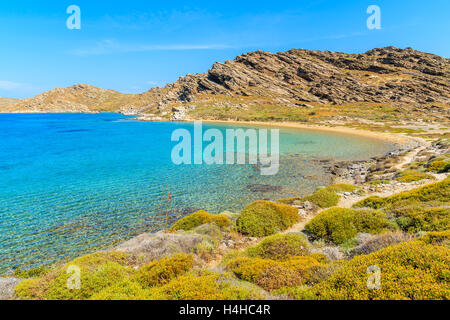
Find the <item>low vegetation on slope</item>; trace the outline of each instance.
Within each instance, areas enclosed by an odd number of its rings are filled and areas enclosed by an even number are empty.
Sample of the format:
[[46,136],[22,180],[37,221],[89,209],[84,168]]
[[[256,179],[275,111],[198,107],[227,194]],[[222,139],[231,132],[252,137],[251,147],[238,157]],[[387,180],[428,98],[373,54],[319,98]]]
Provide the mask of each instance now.
[[223,215],[215,215],[202,210],[199,211],[191,214],[178,220],[171,228],[172,231],[181,230],[187,231],[195,228],[204,224],[212,223],[220,227],[225,227],[230,225],[230,221],[228,217]]
[[[305,226],[305,233],[280,233],[300,220],[296,207],[262,200],[252,203],[238,216],[231,214],[213,215],[201,210],[178,221],[169,232],[182,236],[199,236],[200,245],[194,246],[191,253],[176,253],[170,256],[162,256],[150,262],[138,255],[113,251],[96,253],[80,257],[63,265],[27,270],[16,270],[16,276],[27,278],[15,288],[18,299],[95,300],[218,300],[279,299],[350,299],[361,300],[384,299],[449,299],[450,270],[449,183],[448,179],[385,198],[369,197],[357,203],[353,209],[333,207],[318,214]],[[324,189],[331,193],[358,192],[357,188],[344,185],[335,185]],[[74,266],[78,268],[81,276],[79,289],[69,289],[68,283],[76,285],[69,270]],[[214,272],[207,269],[206,265],[214,254],[221,260]],[[219,244],[240,242],[242,247],[223,251]],[[248,236],[266,237],[258,243]],[[208,247],[209,256],[204,253]]]
[[376,234],[388,229],[391,225],[383,212],[371,210],[359,210],[340,208],[336,207],[324,211],[315,217],[305,226],[305,230],[315,239],[320,239],[337,244],[341,244],[353,238],[359,233],[365,233]]
[[336,184],[330,186],[317,189],[312,195],[308,196],[302,198],[298,197],[283,199],[279,199],[278,202],[286,204],[293,204],[297,202],[304,202],[308,201],[312,203],[321,208],[329,208],[337,205],[341,198],[341,194],[346,193],[354,193],[352,192],[362,193],[362,190],[358,186],[347,184]]
[[448,229],[450,224],[450,179],[448,178],[441,182],[432,184],[410,191],[397,194],[387,198],[375,197],[369,197],[355,204],[354,208],[361,208],[366,207],[383,210],[386,214],[390,216],[401,229],[407,232],[414,233],[421,231],[443,231]]
[[279,204],[267,201],[256,201],[245,208],[237,220],[236,225],[238,231],[244,234],[254,237],[261,237],[271,235],[285,230],[300,220],[297,208],[283,204]]
[[[370,254],[358,256],[347,262],[327,279],[310,289],[300,288],[296,290],[291,290],[295,298],[302,299],[369,300],[402,300],[406,299],[421,300],[446,300],[450,299],[449,283],[450,279],[450,257],[448,249],[444,247],[426,244],[421,241],[411,241],[381,250]],[[379,269],[380,282],[378,288],[368,286],[368,270],[374,272]],[[376,287],[375,277],[372,284]]]

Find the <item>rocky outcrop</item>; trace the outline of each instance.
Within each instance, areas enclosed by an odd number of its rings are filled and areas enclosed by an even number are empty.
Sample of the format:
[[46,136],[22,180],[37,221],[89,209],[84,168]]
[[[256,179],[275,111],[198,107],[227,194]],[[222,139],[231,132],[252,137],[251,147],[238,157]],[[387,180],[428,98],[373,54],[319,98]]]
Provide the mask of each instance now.
[[305,102],[312,102],[326,104],[342,104],[352,102],[367,102],[397,104],[426,104],[433,103],[450,104],[450,89],[449,85],[450,67],[449,59],[411,49],[399,49],[392,47],[369,50],[364,54],[351,54],[293,49],[289,51],[275,54],[259,51],[242,55],[233,60],[222,63],[215,63],[206,74],[189,75],[166,87],[168,94],[158,102],[162,105],[169,103],[201,101],[202,95],[243,96],[265,97],[299,105]]
[[[55,89],[19,103],[18,109],[38,111],[50,110],[67,111],[118,111],[140,114],[151,114],[157,117],[180,119],[187,117],[185,110],[197,102],[201,102],[216,97],[250,97],[263,98],[272,103],[292,107],[310,106],[308,103],[323,104],[339,104],[364,102],[381,103],[397,105],[415,105],[420,108],[434,106],[438,108],[450,105],[450,59],[414,50],[410,48],[402,49],[388,47],[371,50],[362,54],[349,54],[336,52],[295,49],[274,54],[262,51],[258,51],[244,54],[224,63],[215,63],[207,73],[186,76],[162,88],[158,87],[137,95],[126,95],[110,90],[105,90],[85,85],[79,85],[64,89]],[[221,103],[220,98],[212,103]]]

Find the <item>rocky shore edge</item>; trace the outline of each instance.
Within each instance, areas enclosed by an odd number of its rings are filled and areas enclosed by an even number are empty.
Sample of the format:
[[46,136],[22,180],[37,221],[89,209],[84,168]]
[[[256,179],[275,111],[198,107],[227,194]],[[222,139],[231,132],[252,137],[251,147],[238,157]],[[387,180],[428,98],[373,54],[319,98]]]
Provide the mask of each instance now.
[[[406,142],[395,144],[395,148],[384,156],[374,157],[369,160],[359,161],[347,161],[317,160],[332,176],[332,184],[343,183],[362,186],[366,194],[362,197],[354,192],[343,192],[339,206],[347,207],[363,198],[375,194],[381,194],[387,196],[415,188],[431,182],[406,184],[394,182],[393,184],[372,186],[369,182],[373,181],[374,173],[385,172],[381,175],[377,174],[377,180],[392,179],[398,171],[410,163],[422,159],[423,155],[437,157],[446,152],[440,146],[420,138],[408,138]],[[163,231],[144,233],[120,244],[106,251],[119,251],[129,253],[141,257],[145,263],[160,259],[180,252],[191,253],[203,240],[201,235],[193,233],[187,233],[180,231],[169,233]],[[299,206],[294,204],[302,218],[301,222],[285,232],[299,232],[303,230],[306,223],[321,211],[316,205],[306,201]],[[258,243],[261,239],[243,236],[239,240],[222,238],[219,248],[221,253],[220,258],[233,249],[245,248]],[[15,277],[0,277],[0,300],[11,300],[16,299],[14,288],[23,280]],[[209,262],[207,266],[214,271],[217,266],[219,258]],[[436,175],[437,180],[443,180],[447,175]],[[237,215],[229,212],[224,213],[232,217]]]

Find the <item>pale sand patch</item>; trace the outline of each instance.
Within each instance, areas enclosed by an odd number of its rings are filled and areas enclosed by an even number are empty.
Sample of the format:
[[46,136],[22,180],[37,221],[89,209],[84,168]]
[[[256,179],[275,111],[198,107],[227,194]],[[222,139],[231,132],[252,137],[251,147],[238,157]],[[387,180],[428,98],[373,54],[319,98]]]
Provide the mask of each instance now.
[[[397,143],[417,143],[421,145],[429,145],[429,142],[422,138],[407,136],[405,134],[399,133],[379,132],[357,129],[347,127],[337,126],[330,127],[326,126],[315,125],[293,122],[273,122],[251,121],[220,120],[201,120],[202,122],[209,123],[239,124],[250,125],[256,125],[274,127],[298,129],[317,131],[333,132],[340,133],[357,135]],[[196,120],[185,120],[188,122],[192,122]]]

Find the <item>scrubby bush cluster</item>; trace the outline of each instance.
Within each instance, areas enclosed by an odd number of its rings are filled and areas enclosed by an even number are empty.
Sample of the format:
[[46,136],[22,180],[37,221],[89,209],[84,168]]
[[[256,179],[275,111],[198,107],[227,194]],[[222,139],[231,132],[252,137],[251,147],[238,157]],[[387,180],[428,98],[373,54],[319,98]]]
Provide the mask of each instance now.
[[[370,196],[349,209],[335,207],[342,192],[361,192],[358,187],[342,184],[320,189],[309,197],[277,202],[257,201],[245,208],[239,216],[226,214],[214,215],[204,211],[196,212],[177,221],[169,232],[177,231],[178,237],[183,229],[185,235],[201,237],[190,254],[180,253],[144,264],[142,257],[115,251],[101,252],[80,257],[64,265],[26,270],[16,270],[15,276],[30,279],[22,281],[15,289],[18,299],[63,300],[238,300],[277,298],[310,299],[449,299],[450,267],[450,243],[449,178],[440,182],[384,198]],[[283,203],[310,201],[323,208],[329,208],[316,215],[305,227],[306,233],[280,233],[301,220],[297,208]],[[224,243],[231,246],[215,273],[200,266],[220,254]],[[72,265],[81,270],[81,288],[74,291],[66,286],[72,274],[66,270]],[[380,288],[369,289],[367,284],[374,266],[381,271]],[[258,242],[247,248],[234,245],[241,239],[241,243]],[[267,237],[262,240],[250,237]],[[401,177],[412,176],[405,173]]]
[[186,231],[191,230],[201,225],[209,223],[213,223],[220,227],[225,227],[230,225],[230,220],[227,216],[223,215],[215,215],[202,210],[191,214],[177,221],[171,228],[171,230],[182,230]]
[[347,192],[351,193],[356,192],[362,194],[363,192],[360,187],[354,185],[344,184],[335,184],[330,186],[317,189],[312,195],[303,198],[297,197],[282,199],[277,200],[277,202],[287,204],[293,204],[296,202],[303,202],[308,201],[316,205],[321,208],[329,208],[335,206],[339,203],[340,198],[341,198],[339,194]]
[[[441,246],[429,245],[419,241],[410,241],[395,246],[391,246],[371,254],[358,256],[347,262],[327,279],[309,289],[302,288],[296,292],[296,299],[306,299],[369,300],[376,299],[399,300],[409,299],[420,300],[429,299],[433,300],[438,299],[448,300],[450,296],[448,285],[450,278],[450,257],[448,249]],[[372,266],[377,266],[381,272],[380,284],[379,289],[369,289],[367,283],[371,273],[367,271]]]
[[226,267],[240,279],[257,284],[266,290],[271,291],[279,289],[285,286],[294,286],[309,282],[314,273],[314,268],[325,266],[329,259],[325,255],[316,253],[310,255],[308,250],[309,244],[303,235],[299,234],[279,234],[267,238],[259,244],[249,248],[241,254],[227,260]]
[[322,188],[313,193],[312,195],[304,198],[305,201],[309,201],[313,203],[322,208],[329,208],[337,205],[340,199],[340,196],[335,192],[326,188]]
[[431,172],[440,173],[445,173],[450,171],[450,159],[448,153],[446,157],[441,157],[432,159],[427,165],[427,171]]
[[237,220],[236,225],[237,230],[242,233],[254,237],[262,237],[274,234],[278,232],[283,231],[300,221],[300,217],[297,208],[288,205],[265,201],[256,201],[245,208]]
[[[120,282],[124,279],[128,279],[130,275],[135,271],[130,266],[131,262],[129,254],[117,252],[102,252],[80,257],[63,266],[57,267],[42,277],[23,281],[16,288],[16,293],[19,298],[29,300],[84,300],[89,298],[106,288]],[[67,285],[68,281],[72,274],[67,272],[70,266],[74,266],[80,268],[80,273],[82,286],[76,290],[71,290]]]
[[341,244],[355,237],[357,233],[362,232],[374,234],[379,233],[384,230],[388,229],[391,225],[383,212],[371,210],[359,210],[340,208],[337,207],[326,210],[315,217],[305,226],[305,230],[314,238],[321,239],[337,244]]
[[308,242],[302,234],[278,234],[273,236],[272,236],[265,239],[259,244],[256,246],[248,248],[247,251],[248,256],[261,258],[266,259],[281,260],[285,260],[292,256],[303,256],[308,254]]
[[399,173],[395,179],[396,180],[402,182],[406,182],[406,183],[419,181],[427,179],[435,180],[434,176],[431,175],[417,170],[406,170],[400,173]]
[[295,256],[283,261],[267,259],[247,257],[239,257],[228,262],[227,269],[231,271],[240,279],[254,283],[259,285],[266,290],[272,291],[288,285],[299,285],[304,282],[308,282],[308,280],[311,276],[313,268],[322,265],[318,260],[310,256]]
[[387,209],[405,205],[406,204],[421,204],[428,207],[429,205],[436,206],[441,204],[445,205],[449,203],[450,195],[450,177],[440,182],[424,186],[410,191],[404,192],[385,198],[375,196],[369,197],[359,202],[354,205],[355,208],[369,207],[374,209],[387,208]]
[[450,191],[449,185],[450,181],[448,178],[440,182],[432,184],[406,192],[400,193],[387,198],[375,197],[369,197],[355,204],[354,208],[369,207],[367,208],[381,209],[394,219],[397,225],[405,232],[416,233],[420,231],[442,231],[448,229],[450,225],[450,211],[449,207]]
[[144,287],[150,287],[158,285],[166,284],[172,279],[183,274],[192,269],[194,262],[193,256],[187,254],[181,253],[173,257],[169,257],[163,258],[159,261],[155,261],[138,269],[134,277],[137,281],[140,284]]

